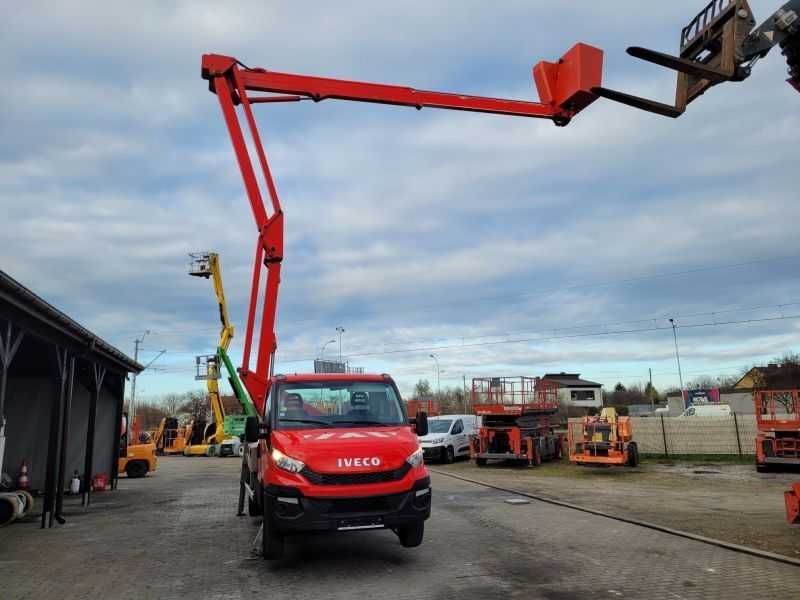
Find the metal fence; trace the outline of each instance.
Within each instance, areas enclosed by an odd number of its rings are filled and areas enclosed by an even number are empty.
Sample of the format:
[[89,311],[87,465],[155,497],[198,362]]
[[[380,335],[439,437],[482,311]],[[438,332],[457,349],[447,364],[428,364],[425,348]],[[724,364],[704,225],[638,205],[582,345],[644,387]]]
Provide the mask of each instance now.
[[[664,456],[677,455],[711,454],[730,455],[755,455],[756,423],[755,416],[735,414],[729,417],[693,417],[685,418],[663,417],[631,417],[633,437],[638,446],[639,453]],[[569,419],[569,426],[574,435],[580,435],[581,419]]]

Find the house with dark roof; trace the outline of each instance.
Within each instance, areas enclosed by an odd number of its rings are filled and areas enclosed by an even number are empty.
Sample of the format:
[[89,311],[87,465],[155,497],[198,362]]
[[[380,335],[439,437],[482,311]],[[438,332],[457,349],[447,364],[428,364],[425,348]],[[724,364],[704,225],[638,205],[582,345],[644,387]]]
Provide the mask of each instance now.
[[734,385],[734,389],[738,391],[750,391],[754,389],[781,390],[800,389],[800,365],[792,363],[780,364],[774,363],[770,363],[764,367],[753,367],[738,380]]
[[581,378],[579,373],[548,373],[543,376],[541,380],[557,383],[559,386],[559,399],[561,404],[565,406],[573,406],[589,408],[601,408],[603,400],[602,384],[587,380]]

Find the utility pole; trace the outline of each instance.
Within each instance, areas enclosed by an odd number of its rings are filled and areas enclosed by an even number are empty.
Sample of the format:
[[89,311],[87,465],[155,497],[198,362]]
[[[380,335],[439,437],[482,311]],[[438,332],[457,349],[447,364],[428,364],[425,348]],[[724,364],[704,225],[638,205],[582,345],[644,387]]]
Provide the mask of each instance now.
[[463,410],[465,415],[467,412],[467,395],[466,378],[466,374],[463,374]]
[[651,412],[654,412],[655,408],[654,407],[654,401],[653,396],[654,394],[652,380],[652,369],[650,368],[648,369],[649,373],[649,392],[651,408]]
[[338,334],[339,348],[339,362],[341,365],[342,361],[342,335],[345,331],[345,328],[341,326],[336,326],[336,330]]
[[669,320],[672,326],[674,338],[675,350],[677,364],[678,370],[680,387],[681,391],[681,395],[683,396],[683,387],[681,367],[679,355],[677,336],[676,329],[676,325],[674,319],[670,318]]
[[[136,383],[137,375],[135,372],[132,376],[131,387],[131,396],[129,406],[129,422],[132,423],[135,415],[135,403]],[[134,361],[138,363],[138,358],[139,348],[145,337],[151,332],[146,329],[140,338],[135,339]]]

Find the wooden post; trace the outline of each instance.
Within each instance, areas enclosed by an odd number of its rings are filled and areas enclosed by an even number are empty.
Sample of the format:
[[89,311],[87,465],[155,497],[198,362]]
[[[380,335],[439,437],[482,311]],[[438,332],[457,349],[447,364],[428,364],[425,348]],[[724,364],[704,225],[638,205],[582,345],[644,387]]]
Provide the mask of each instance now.
[[669,457],[668,447],[666,434],[665,430],[664,415],[662,414],[660,415],[661,419],[662,433],[664,447],[664,451],[665,457]]

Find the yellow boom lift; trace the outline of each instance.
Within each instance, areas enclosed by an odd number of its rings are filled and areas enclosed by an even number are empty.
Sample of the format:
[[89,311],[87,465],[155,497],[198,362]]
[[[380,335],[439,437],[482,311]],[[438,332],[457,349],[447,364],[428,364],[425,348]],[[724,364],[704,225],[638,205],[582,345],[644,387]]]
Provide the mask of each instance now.
[[[208,278],[212,280],[218,305],[221,328],[216,354],[196,357],[197,373],[195,379],[207,381],[207,390],[214,421],[206,426],[201,443],[191,444],[184,449],[184,455],[190,456],[194,455],[221,456],[240,455],[242,447],[241,442],[246,417],[256,415],[255,409],[228,357],[227,351],[234,334],[234,329],[229,320],[222,279],[218,253],[207,252],[190,254],[191,260],[189,274],[193,276]],[[218,384],[223,365],[228,373],[228,378],[235,395],[243,408],[244,415],[225,415]]]

